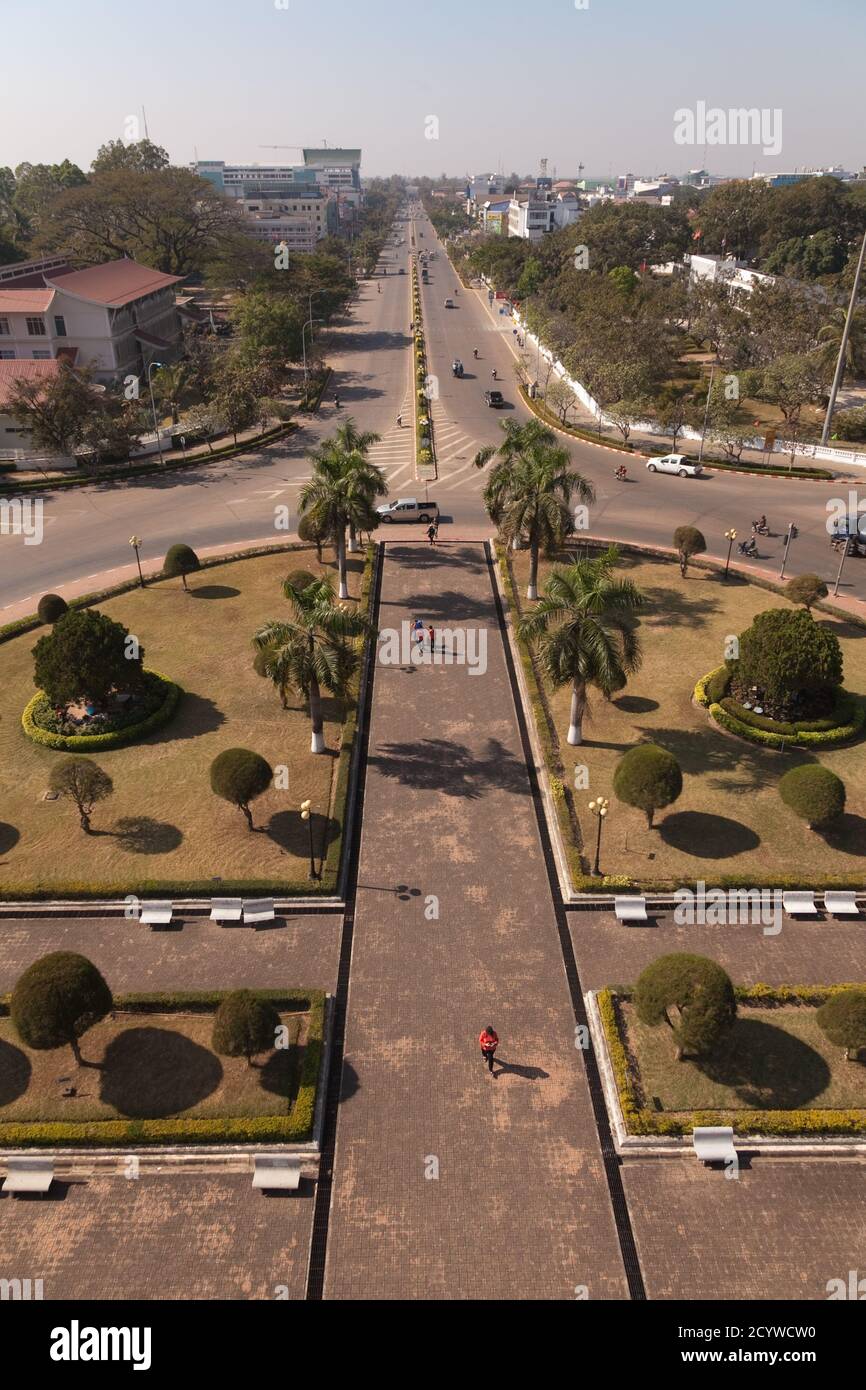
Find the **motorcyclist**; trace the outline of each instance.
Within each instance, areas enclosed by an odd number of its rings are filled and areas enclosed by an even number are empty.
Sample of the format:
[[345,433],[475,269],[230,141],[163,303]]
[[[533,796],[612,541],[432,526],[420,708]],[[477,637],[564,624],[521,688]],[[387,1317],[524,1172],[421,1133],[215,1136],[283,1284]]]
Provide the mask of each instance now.
[[473,356],[476,360],[477,359],[479,355],[478,350],[479,349],[475,348],[473,350]]
[[620,464],[615,471],[615,477],[619,480],[625,480],[627,476],[627,470],[625,465]]
[[493,368],[491,375],[494,381],[498,379],[497,373],[497,369]]

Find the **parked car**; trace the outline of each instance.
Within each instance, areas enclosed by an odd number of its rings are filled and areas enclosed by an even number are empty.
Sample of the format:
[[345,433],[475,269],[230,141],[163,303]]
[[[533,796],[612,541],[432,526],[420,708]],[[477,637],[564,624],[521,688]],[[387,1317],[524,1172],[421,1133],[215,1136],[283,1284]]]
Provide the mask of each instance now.
[[484,394],[484,398],[488,407],[499,408],[504,405],[504,400],[501,392],[497,390],[486,390]]
[[702,475],[703,469],[701,464],[688,458],[681,454],[669,454],[648,460],[646,467],[649,472],[664,472],[676,474],[681,477]]
[[377,513],[382,521],[387,523],[400,522],[429,522],[439,517],[439,507],[437,502],[412,498],[398,498],[396,501],[381,505],[376,508]]
[[449,309],[454,307],[453,298],[447,297],[444,301],[444,307]]

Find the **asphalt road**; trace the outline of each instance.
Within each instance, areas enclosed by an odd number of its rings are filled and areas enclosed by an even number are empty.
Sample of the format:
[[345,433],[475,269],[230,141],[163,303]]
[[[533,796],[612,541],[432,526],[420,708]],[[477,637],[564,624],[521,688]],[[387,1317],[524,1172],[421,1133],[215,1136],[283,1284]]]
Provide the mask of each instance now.
[[[263,540],[276,535],[275,509],[288,505],[295,530],[297,490],[310,471],[309,452],[347,415],[382,437],[371,456],[386,472],[392,496],[416,494],[411,419],[410,224],[403,224],[404,245],[386,247],[380,266],[389,273],[362,283],[345,321],[335,327],[329,351],[342,408],[336,412],[331,389],[320,412],[291,439],[239,458],[155,477],[44,494],[44,540],[28,546],[22,536],[0,534],[0,613],[80,580],[93,581],[130,563],[129,536],[142,536],[142,560],[156,561],[174,541],[198,547]],[[440,480],[429,488],[441,506],[443,541],[451,527],[462,537],[489,535],[490,526],[480,499],[485,477],[471,463],[481,445],[498,442],[502,418],[527,418],[528,412],[516,397],[512,321],[489,306],[486,293],[461,288],[427,218],[417,221],[417,250],[437,248],[428,285],[421,288],[431,370],[438,379],[439,395],[432,405]],[[788,561],[788,574],[812,570],[833,581],[838,564],[825,530],[828,499],[847,496],[849,483],[811,483],[708,473],[701,480],[649,474],[640,460],[628,459],[628,481],[618,484],[612,475],[621,456],[563,436],[579,470],[594,482],[598,498],[590,513],[590,533],[670,546],[674,527],[689,523],[703,531],[711,555],[725,557],[724,532],[731,527],[748,536],[752,518],[765,512],[775,535],[760,542],[758,568],[779,572],[786,523],[794,519],[801,530]],[[866,559],[847,559],[840,593],[866,599]],[[482,398],[496,366],[507,405],[501,412],[487,408]],[[461,357],[467,374],[459,381],[450,374],[453,357]],[[401,410],[407,422],[401,430],[395,422]],[[397,539],[412,529],[394,527]],[[444,308],[445,297],[453,298],[455,308]]]

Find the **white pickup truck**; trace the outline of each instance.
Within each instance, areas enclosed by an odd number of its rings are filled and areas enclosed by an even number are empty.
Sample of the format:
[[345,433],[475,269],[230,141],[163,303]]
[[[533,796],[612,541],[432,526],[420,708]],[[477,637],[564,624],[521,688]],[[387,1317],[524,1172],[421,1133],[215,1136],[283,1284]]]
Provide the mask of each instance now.
[[434,501],[418,500],[414,498],[398,498],[398,500],[376,507],[377,513],[382,521],[387,523],[404,522],[417,522],[428,523],[439,518],[439,508],[438,503]]

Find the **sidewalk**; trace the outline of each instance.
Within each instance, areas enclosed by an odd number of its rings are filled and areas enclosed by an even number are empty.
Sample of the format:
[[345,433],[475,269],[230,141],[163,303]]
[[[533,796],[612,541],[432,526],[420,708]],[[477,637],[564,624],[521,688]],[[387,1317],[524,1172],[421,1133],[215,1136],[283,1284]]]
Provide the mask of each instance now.
[[[487,635],[487,672],[471,676],[468,665],[375,666],[341,1104],[338,1119],[325,1295],[329,1299],[573,1299],[580,1284],[594,1300],[628,1295],[567,981],[484,549],[477,542],[426,548],[396,542],[386,547],[379,627],[396,628],[417,616],[434,625],[480,629]],[[482,1062],[476,1038],[488,1022],[499,1030],[502,1065],[492,1077]]]

